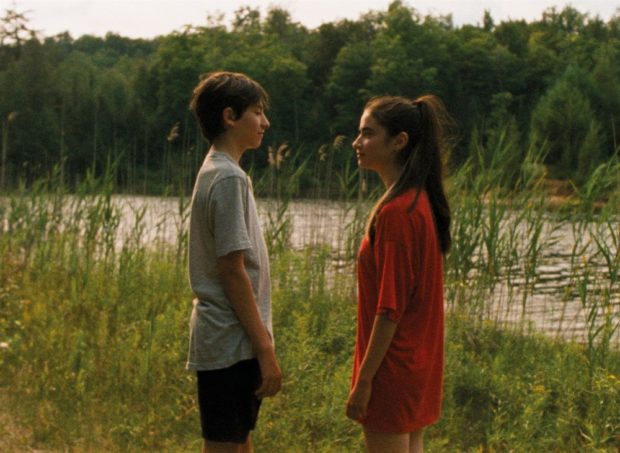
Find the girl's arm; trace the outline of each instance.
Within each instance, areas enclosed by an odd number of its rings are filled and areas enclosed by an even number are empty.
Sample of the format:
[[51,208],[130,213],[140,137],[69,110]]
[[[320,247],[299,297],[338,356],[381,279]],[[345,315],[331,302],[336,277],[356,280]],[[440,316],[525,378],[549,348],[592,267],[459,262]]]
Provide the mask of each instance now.
[[355,420],[362,420],[366,415],[366,411],[371,394],[372,388],[372,382],[379,367],[384,358],[393,338],[397,325],[396,323],[390,320],[384,314],[379,314],[375,317],[369,343],[361,365],[358,378],[349,395],[346,412],[348,417]]

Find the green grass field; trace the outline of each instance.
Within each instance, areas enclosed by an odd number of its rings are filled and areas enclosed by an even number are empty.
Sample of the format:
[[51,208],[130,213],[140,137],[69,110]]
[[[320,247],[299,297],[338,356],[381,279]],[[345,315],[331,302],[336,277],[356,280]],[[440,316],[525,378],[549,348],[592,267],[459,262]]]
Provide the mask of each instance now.
[[[119,234],[119,214],[108,187],[94,185],[70,197],[42,181],[39,185],[1,200],[0,211],[0,393],[3,404],[0,417],[28,433],[27,446],[45,451],[198,451],[201,445],[193,376],[184,369],[191,298],[186,272],[186,199],[175,215],[180,230],[175,242],[141,241],[145,228],[142,212],[136,212],[133,230]],[[444,406],[442,421],[427,430],[426,445],[429,452],[562,452],[595,451],[616,452],[620,447],[620,353],[613,339],[620,322],[614,300],[618,290],[618,203],[612,201],[594,212],[595,180],[591,194],[582,194],[576,210],[566,213],[592,235],[598,258],[607,265],[604,280],[592,280],[583,270],[589,256],[577,246],[572,252],[573,285],[589,312],[583,342],[566,341],[546,336],[523,323],[504,325],[483,315],[496,278],[518,263],[520,279],[534,282],[545,243],[537,240],[545,210],[544,199],[531,184],[512,193],[485,185],[490,175],[477,169],[477,178],[456,174],[451,181],[455,246],[448,258],[446,275],[447,331]],[[268,224],[272,264],[274,323],[278,356],[284,373],[284,390],[275,398],[266,400],[254,438],[257,452],[354,452],[363,450],[360,428],[343,415],[348,391],[355,329],[354,263],[348,259],[336,266],[331,248],[317,243],[294,251],[287,245],[286,199],[281,213]],[[530,304],[527,291],[513,303]],[[510,225],[524,234],[510,235]],[[617,200],[617,188],[607,199]],[[507,209],[520,215],[507,216]]]

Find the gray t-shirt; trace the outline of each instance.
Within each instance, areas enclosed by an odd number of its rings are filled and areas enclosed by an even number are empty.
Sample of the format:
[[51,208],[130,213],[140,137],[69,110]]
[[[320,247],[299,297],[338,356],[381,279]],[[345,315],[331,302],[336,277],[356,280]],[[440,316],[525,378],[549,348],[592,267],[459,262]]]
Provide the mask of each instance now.
[[245,331],[226,296],[217,272],[216,259],[233,251],[244,250],[245,267],[250,279],[262,321],[272,338],[271,291],[267,248],[261,231],[250,178],[229,154],[211,150],[207,155],[197,176],[192,199],[189,238],[189,274],[190,284],[195,296],[190,322],[190,339],[187,366],[188,370],[206,370],[226,368],[240,361],[254,357],[250,341]]

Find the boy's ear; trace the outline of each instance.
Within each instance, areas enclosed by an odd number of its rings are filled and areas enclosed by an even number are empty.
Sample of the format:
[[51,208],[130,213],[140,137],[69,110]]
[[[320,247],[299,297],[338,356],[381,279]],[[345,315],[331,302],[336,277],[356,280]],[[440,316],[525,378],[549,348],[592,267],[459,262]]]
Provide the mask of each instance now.
[[226,107],[222,112],[222,117],[223,123],[226,127],[230,127],[235,125],[234,124],[236,120],[236,115],[234,111],[231,107]]

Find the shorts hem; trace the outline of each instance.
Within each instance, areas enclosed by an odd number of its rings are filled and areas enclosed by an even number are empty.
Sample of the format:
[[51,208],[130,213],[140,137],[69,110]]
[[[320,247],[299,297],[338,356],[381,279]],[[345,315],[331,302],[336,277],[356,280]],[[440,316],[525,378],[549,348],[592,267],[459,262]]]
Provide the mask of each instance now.
[[379,426],[372,426],[372,423],[368,424],[363,421],[359,423],[365,428],[371,431],[380,433],[395,434],[405,434],[421,430],[422,429],[434,424],[438,422],[439,419],[432,419],[428,420],[422,421],[412,424],[408,425],[402,428],[394,428],[393,424],[391,427]]
[[187,362],[185,368],[187,370],[192,372],[203,371],[207,371],[228,368],[242,361],[254,359],[255,355],[250,354],[246,356],[245,355],[235,359],[226,359],[228,360],[204,364],[193,362]]

